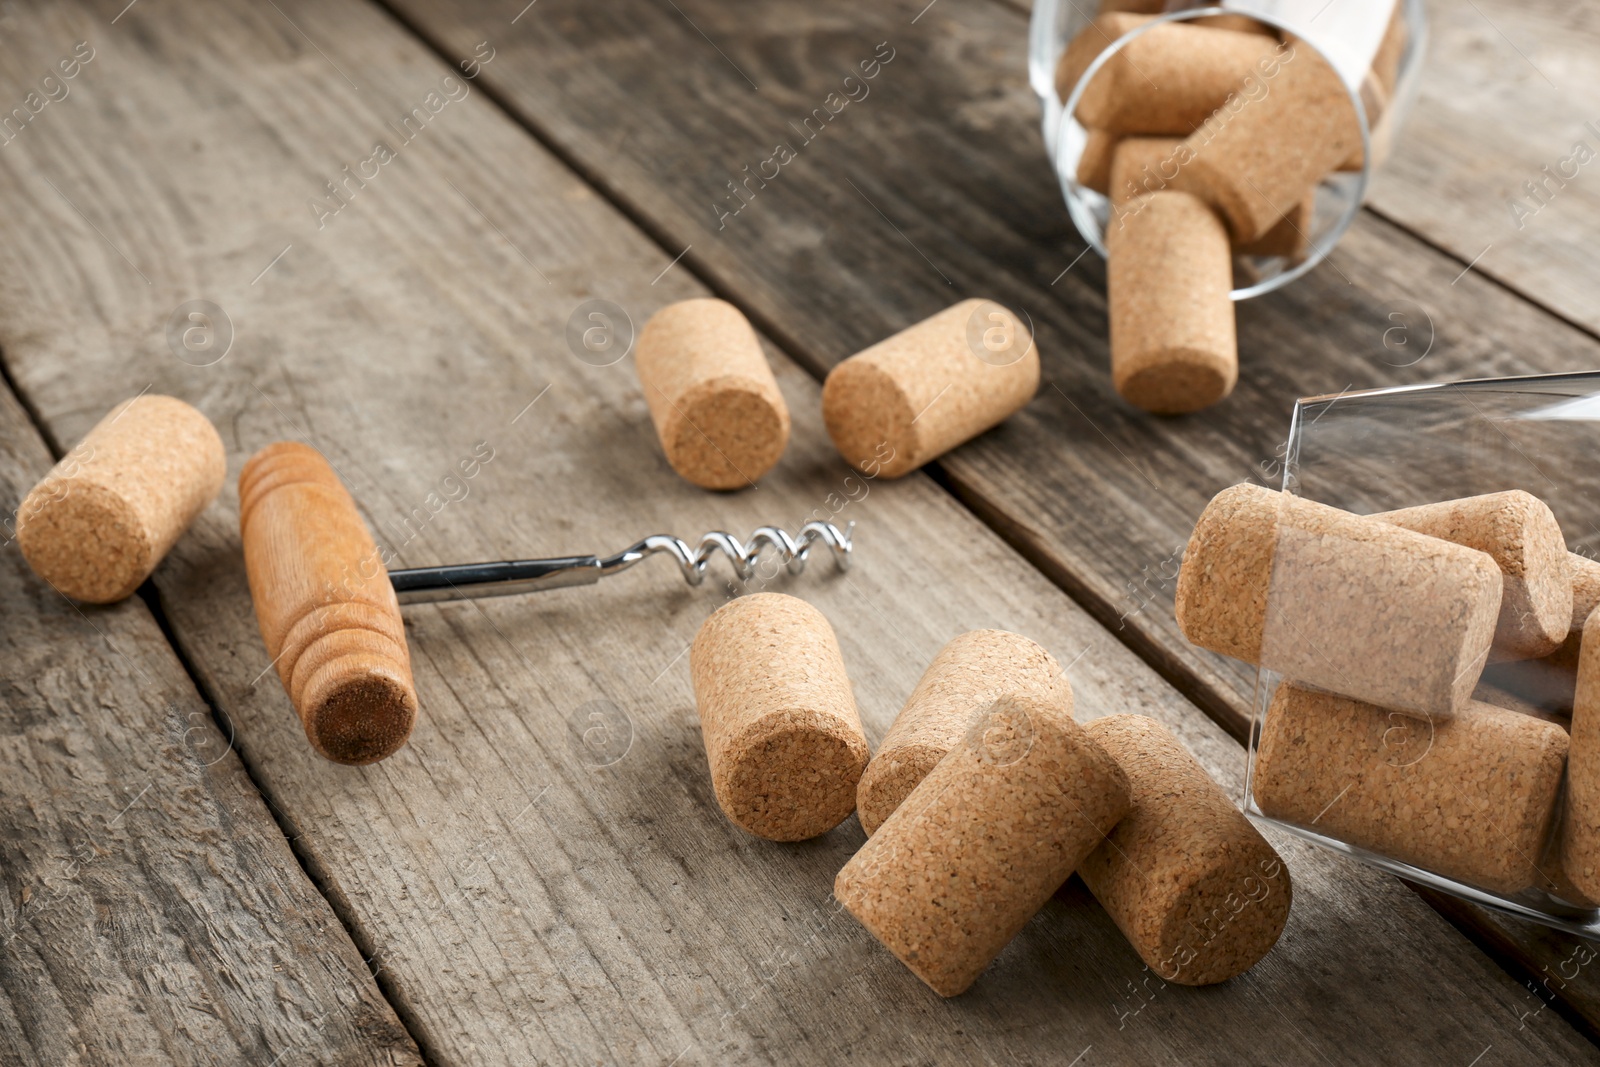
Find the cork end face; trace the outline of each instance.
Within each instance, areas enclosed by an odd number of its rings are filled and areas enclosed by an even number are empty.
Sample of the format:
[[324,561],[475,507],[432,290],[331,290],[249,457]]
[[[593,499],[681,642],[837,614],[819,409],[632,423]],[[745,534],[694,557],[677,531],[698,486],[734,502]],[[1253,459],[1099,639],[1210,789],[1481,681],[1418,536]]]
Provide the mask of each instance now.
[[740,379],[715,379],[695,387],[680,400],[673,423],[663,436],[668,459],[676,472],[699,487],[717,490],[739,489],[752,485],[776,464],[786,448],[790,430],[790,416],[780,397],[771,391]]
[[417,699],[411,686],[388,672],[372,669],[351,672],[335,661],[323,675],[328,681],[312,678],[302,714],[308,740],[317,752],[333,762],[349,765],[371,764],[386,758],[406,743],[416,721]]
[[91,483],[63,479],[44,481],[31,492],[19,510],[17,537],[21,550],[35,574],[71,599],[92,603],[112,603],[131,595],[155,567],[155,545],[133,507],[115,492]]
[[1119,377],[1115,383],[1118,393],[1131,404],[1153,414],[1172,415],[1191,413],[1213,405],[1229,395],[1237,382],[1237,360],[1233,353],[1189,348],[1175,348],[1148,353],[1135,370]]
[[1292,905],[1292,886],[1289,869],[1258,834],[1259,843],[1235,842],[1235,847],[1214,855],[1210,863],[1190,877],[1180,891],[1182,900],[1170,913],[1160,935],[1163,957],[1156,969],[1165,981],[1191,987],[1218,984],[1248,971],[1274,948],[1286,926]]
[[1175,594],[1175,618],[1186,638],[1198,646],[1253,663],[1259,661],[1277,533],[1280,493],[1246,482],[1226,489],[1214,496],[1198,520],[1182,557]]
[[859,732],[829,716],[797,708],[764,716],[729,742],[712,778],[718,802],[731,821],[752,834],[774,841],[799,841],[815,837],[837,826],[855,810],[857,787],[869,759],[866,742]]
[[836,366],[827,376],[823,391],[823,414],[827,431],[841,457],[854,468],[884,478],[897,478],[918,467],[919,443],[915,412],[903,390],[888,373],[866,361],[853,358]]
[[856,809],[862,828],[869,837],[887,820],[937,763],[944,753],[931,745],[905,745],[889,754],[882,753],[870,763],[862,776],[857,790]]

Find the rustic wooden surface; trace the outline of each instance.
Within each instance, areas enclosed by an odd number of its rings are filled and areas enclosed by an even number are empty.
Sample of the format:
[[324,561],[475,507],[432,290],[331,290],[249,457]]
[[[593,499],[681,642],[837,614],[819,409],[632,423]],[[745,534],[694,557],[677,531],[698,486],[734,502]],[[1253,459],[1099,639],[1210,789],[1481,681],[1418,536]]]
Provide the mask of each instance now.
[[[756,17],[706,1],[670,10],[641,2],[599,13],[577,3],[540,3],[503,46],[511,60],[485,74],[485,84],[520,120],[630,214],[718,291],[736,302],[814,373],[955,298],[984,294],[1024,310],[1037,322],[1047,384],[1027,413],[941,462],[935,476],[1024,554],[1238,737],[1246,729],[1254,677],[1247,667],[1190,647],[1175,627],[1171,606],[1176,560],[1196,514],[1214,491],[1245,478],[1277,485],[1292,398],[1389,384],[1600,366],[1600,344],[1371,212],[1362,217],[1328,263],[1295,286],[1240,307],[1241,383],[1233,397],[1200,417],[1156,419],[1128,408],[1109,389],[1104,333],[1103,264],[1084,248],[1064,214],[1037,135],[1037,106],[1024,80],[1024,14],[979,0],[879,5],[870,10],[770,3]],[[725,184],[771,153],[770,140],[798,141],[790,122],[809,113],[882,40],[911,61],[885,66],[866,99],[851,103],[734,217],[719,217],[734,201]],[[398,5],[407,23],[442,48],[497,31],[499,13],[470,0]],[[1505,962],[1539,989],[1579,943],[1512,922],[1478,912],[1497,943],[1527,946]],[[1600,1020],[1600,979],[1586,973],[1554,993],[1592,1023]],[[1465,58],[1445,53],[1429,69],[1460,66]]]
[[[615,549],[643,533],[797,523],[820,512],[860,523],[857,569],[840,577],[819,557],[805,576],[769,585],[812,599],[834,622],[874,741],[941,642],[969,627],[999,625],[1035,636],[1069,666],[1083,715],[1138,709],[1168,721],[1221,780],[1237,790],[1242,753],[1225,733],[924,476],[889,485],[850,479],[821,432],[815,382],[777,351],[772,354],[796,424],[790,454],[756,491],[710,496],[675,480],[660,457],[629,364],[588,366],[562,340],[571,312],[591,297],[623,304],[637,327],[656,306],[705,291],[691,273],[500,113],[483,90],[509,63],[545,63],[574,84],[595,55],[539,56],[511,46],[553,12],[579,34],[586,9],[543,4],[445,50],[453,63],[487,39],[495,53],[467,98],[450,103],[320,230],[308,204],[450,70],[386,15],[359,3],[190,6],[145,0],[118,18],[65,3],[27,13],[16,71],[49,62],[89,24],[98,54],[66,99],[0,155],[0,197],[13,223],[0,258],[0,346],[12,378],[55,442],[71,444],[113,400],[148,385],[195,401],[222,429],[234,474],[248,452],[280,436],[311,440],[341,469],[375,530],[410,563]],[[1070,884],[967,997],[939,1002],[829,901],[832,875],[862,839],[854,822],[799,847],[758,842],[728,827],[710,795],[683,654],[698,623],[734,589],[688,590],[661,560],[595,587],[511,600],[406,609],[424,715],[411,745],[375,768],[341,768],[314,757],[267,665],[245,595],[231,487],[156,576],[161,603],[200,685],[236,726],[238,746],[320,887],[377,971],[378,983],[430,1061],[954,1060],[1109,1063],[1362,1062],[1562,1063],[1600,1060],[1592,1046],[1392,879],[1280,839],[1296,881],[1296,911],[1281,946],[1252,973],[1220,989],[1186,990],[1155,983],[1082,889]],[[887,333],[892,314],[825,276],[841,262],[822,241],[835,222],[800,214],[772,253],[830,322],[830,347],[807,353],[792,320],[778,337],[814,367],[851,351],[844,332]],[[664,31],[644,9],[626,41],[595,37],[604,64],[711,79],[706,38]],[[838,7],[820,38],[789,7],[759,18],[786,63],[775,85],[805,83],[824,43],[855,44],[863,11]],[[226,308],[237,333],[228,355],[203,368],[175,359],[164,332],[173,307],[200,297]],[[948,48],[1015,76],[1015,13],[947,4],[991,37],[948,36]],[[844,212],[868,258],[843,273],[864,282],[904,268],[871,227]],[[484,446],[494,455],[460,493],[442,479]],[[1006,440],[1025,446],[1044,422],[1036,412],[963,456]],[[595,127],[609,152],[634,133],[619,113]],[[675,144],[654,166],[668,173],[714,142]],[[1016,155],[952,181],[1008,181]],[[992,100],[992,124],[1016,127],[1012,89]],[[728,293],[734,289],[691,250],[684,258]],[[782,267],[736,264],[751,284]],[[674,64],[639,54],[650,37]],[[922,80],[949,75],[925,56]],[[1176,529],[1177,504],[1153,529]]]
[[237,754],[140,598],[112,607],[77,607],[33,576],[11,538],[15,508],[52,460],[10,390],[0,389],[0,504],[5,516],[0,553],[0,767],[0,932],[0,1060],[7,1064],[321,1063],[389,1065],[420,1062],[415,1045],[380,993],[360,952],[299,864]]
[[[1600,21],[1594,8],[1548,0],[1476,0],[1466,4],[1430,2],[1431,59],[1411,118],[1391,160],[1373,185],[1372,209],[1524,296],[1591,332],[1600,331],[1600,293],[1594,283],[1594,247],[1600,236],[1600,113],[1593,107],[1595,86],[1600,85]],[[1545,185],[1535,196],[1524,187],[1529,181]],[[1582,142],[1589,152],[1573,151]]]

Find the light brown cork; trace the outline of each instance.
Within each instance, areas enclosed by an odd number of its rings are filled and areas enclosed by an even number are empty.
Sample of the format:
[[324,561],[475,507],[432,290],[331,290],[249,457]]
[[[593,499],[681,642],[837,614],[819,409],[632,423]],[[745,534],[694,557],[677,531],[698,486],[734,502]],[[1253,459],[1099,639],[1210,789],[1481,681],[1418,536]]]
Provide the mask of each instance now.
[[1092,720],[1084,728],[1120,765],[1131,783],[1132,807],[1107,838],[1080,863],[1078,873],[1148,966],[1166,981],[1187,985],[1212,985],[1244,973],[1274,947],[1288,919],[1292,893],[1289,871],[1281,858],[1186,748],[1158,720],[1123,713]]
[[170,396],[145,394],[118,404],[30,491],[17,512],[17,540],[34,573],[67,596],[90,603],[109,603],[128,597],[152,572],[193,520],[218,495],[225,476],[227,453],[211,421],[190,405]]
[[[1085,87],[1075,115],[1084,125],[1120,134],[1187,136],[1227,102],[1230,96],[1245,90],[1248,79],[1262,80],[1262,64],[1269,64],[1280,43],[1273,37],[1181,21],[1161,23],[1134,37],[1113,54]],[[1097,33],[1093,24],[1082,32]]]
[[1600,907],[1600,897],[1588,895],[1578,888],[1568,873],[1564,849],[1567,821],[1570,817],[1569,787],[1564,783],[1557,805],[1557,829],[1551,832],[1540,860],[1537,887],[1565,904],[1582,909]]
[[1084,147],[1078,161],[1076,176],[1080,184],[1103,195],[1109,194],[1113,162],[1119,139],[1117,135],[1102,130],[1087,130]]
[[948,997],[963,993],[1127,811],[1131,800],[1126,774],[1071,717],[1070,697],[1064,688],[1053,699],[1022,691],[1006,696],[970,727],[960,744],[945,756],[837,875],[834,895],[872,934],[938,994]]
[[1486,660],[1500,607],[1501,572],[1487,553],[1259,486],[1243,483],[1218,493],[1202,514],[1185,549],[1176,589],[1176,618],[1187,639],[1202,647],[1277,671],[1289,678],[1415,715],[1446,717],[1469,700]]
[[[1181,139],[1169,137],[1127,137],[1116,141],[1108,173],[1106,194],[1114,207],[1119,207],[1141,195],[1173,188],[1179,169]],[[1232,247],[1235,254],[1257,256],[1302,256],[1309,247],[1315,209],[1315,192],[1310,192],[1260,239]]]
[[1573,609],[1569,625],[1569,632],[1581,634],[1589,616],[1600,604],[1600,562],[1576,553],[1568,553],[1568,563],[1573,599]]
[[957,745],[975,720],[987,712],[1003,694],[1024,690],[1047,700],[1070,702],[1070,684],[1056,660],[1040,645],[1015,633],[990,629],[962,633],[944,646],[925,671],[862,776],[857,791],[857,811],[863,829],[871,836],[949,750]]
[[812,605],[788,595],[765,593],[739,597],[710,616],[697,633],[690,652],[691,674],[715,795],[727,818],[751,834],[778,841],[796,841],[814,837],[841,823],[855,808],[856,786],[868,762],[868,748],[836,638],[826,618]]
[[1166,191],[1140,197],[1125,206],[1107,231],[1110,344],[1113,384],[1123,399],[1147,411],[1163,414],[1191,413],[1227,397],[1237,381],[1238,366],[1229,239],[1226,229],[1204,203],[1187,193]]
[[1426,723],[1373,705],[1285,683],[1276,690],[1264,722],[1255,761],[1253,793],[1263,813],[1432,872],[1501,893],[1516,893],[1540,882],[1538,863],[1551,828],[1568,746],[1568,736],[1558,725],[1470,700],[1451,719]]
[[1501,603],[1491,660],[1535,659],[1550,654],[1565,641],[1573,612],[1573,591],[1564,536],[1554,515],[1544,502],[1520,489],[1378,513],[1374,518],[1488,553],[1501,569],[1503,579]]
[[1571,749],[1568,767],[1566,806],[1561,845],[1565,872],[1579,892],[1589,899],[1600,899],[1600,611],[1591,614],[1584,627],[1571,725]]
[[1221,214],[1235,240],[1243,244],[1261,238],[1317,185],[1321,178],[1361,145],[1360,125],[1348,92],[1332,67],[1311,46],[1295,41],[1281,57],[1270,57],[1260,83],[1266,92],[1239,99],[1237,105],[1219,109],[1185,140],[1185,160],[1177,180],[1178,187],[1201,196]]
[[1091,63],[1108,47],[1119,38],[1151,20],[1151,14],[1128,11],[1106,11],[1083,27],[1066,46],[1058,62],[1055,74],[1055,86],[1059,98],[1064,104]]
[[678,474],[702,488],[724,490],[750,486],[776,464],[788,443],[790,415],[753,329],[740,311],[721,299],[696,298],[669,305],[652,315],[637,341],[636,368],[645,398],[668,461]]
[[996,425],[1026,405],[1036,393],[1040,378],[1039,358],[1030,329],[1009,310],[992,301],[969,298],[844,360],[829,372],[823,388],[823,417],[832,441],[846,462],[867,473],[886,478],[900,477]]

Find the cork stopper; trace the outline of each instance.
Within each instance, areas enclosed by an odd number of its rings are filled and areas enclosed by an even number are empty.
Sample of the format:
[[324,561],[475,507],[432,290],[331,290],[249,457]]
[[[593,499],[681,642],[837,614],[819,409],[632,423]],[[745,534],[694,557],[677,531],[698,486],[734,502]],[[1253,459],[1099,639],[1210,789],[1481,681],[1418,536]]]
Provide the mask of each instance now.
[[1600,605],[1600,562],[1575,553],[1568,553],[1568,562],[1573,600],[1573,609],[1569,625],[1569,633],[1581,634],[1590,614]]
[[741,312],[723,300],[700,298],[674,303],[652,315],[637,341],[636,368],[651,416],[671,467],[685,479],[704,489],[729,490],[751,485],[775,465],[786,447],[790,429],[789,413],[756,334]]
[[1564,781],[1557,803],[1556,827],[1549,835],[1539,862],[1539,888],[1565,905],[1581,909],[1592,909],[1600,906],[1600,897],[1592,897],[1578,888],[1568,873],[1564,847],[1570,810],[1569,787]]
[[1491,660],[1537,659],[1553,652],[1565,641],[1573,614],[1574,595],[1565,540],[1555,516],[1544,502],[1523,490],[1512,490],[1381,513],[1371,517],[1488,553],[1502,571],[1503,590]]
[[1087,131],[1084,147],[1078,161],[1076,176],[1080,184],[1104,195],[1109,195],[1113,162],[1119,140],[1117,135],[1104,131],[1091,129]]
[[209,420],[191,405],[170,396],[144,394],[116,405],[30,492],[18,510],[16,539],[34,573],[70,598],[91,603],[110,603],[128,597],[149,576],[197,515],[218,495],[225,476],[226,456],[223,443]]
[[1091,63],[1114,42],[1134,29],[1151,21],[1151,13],[1106,10],[1081,29],[1068,44],[1058,61],[1055,77],[1055,86],[1059,99],[1065,103]]
[[931,770],[958,743],[972,725],[1005,693],[1027,691],[1043,700],[1070,703],[1070,685],[1058,662],[1042,647],[1021,635],[993,629],[964,632],[945,645],[927,668],[866,769],[857,789],[857,809],[862,827],[871,836]]
[[1040,377],[1039,358],[1030,329],[1011,312],[992,301],[969,298],[844,360],[829,372],[823,388],[823,415],[830,437],[843,458],[858,469],[889,479],[902,476],[996,425],[1026,405],[1036,393]]
[[774,841],[797,841],[820,835],[846,819],[855,808],[856,787],[868,761],[868,748],[834,631],[819,611],[802,600],[782,594],[763,593],[741,597],[720,608],[700,627],[689,654],[692,679],[715,795],[727,818],[748,832]]
[[1089,721],[1084,728],[1119,764],[1131,783],[1132,807],[1107,838],[1078,866],[1079,875],[1149,967],[1165,980],[1185,985],[1212,985],[1244,973],[1274,947],[1288,919],[1292,893],[1289,871],[1274,850],[1199,763],[1164,725],[1148,717],[1122,714]]
[[1128,779],[1116,762],[1071,718],[1070,697],[1064,686],[1052,700],[1024,692],[1007,696],[981,717],[841,870],[833,888],[839,901],[882,943],[939,995],[949,997],[964,991],[1129,809]]
[[[1179,21],[1158,24],[1137,35],[1115,52],[1084,88],[1075,115],[1082,124],[1120,134],[1188,136],[1234,96],[1244,93],[1252,77],[1258,84],[1281,46],[1274,36]],[[1093,23],[1083,31],[1084,35],[1098,32]]]
[[1200,200],[1182,192],[1165,191],[1144,196],[1126,205],[1107,232],[1110,339],[1113,384],[1123,399],[1147,411],[1163,414],[1191,413],[1227,397],[1236,383],[1238,370],[1229,235],[1221,223]]
[[1196,645],[1276,671],[1291,679],[1414,715],[1447,717],[1467,701],[1483,670],[1499,613],[1501,574],[1486,553],[1255,485],[1241,484],[1218,493],[1202,514],[1185,550],[1176,588],[1176,618],[1186,637]]
[[1568,766],[1566,805],[1561,844],[1565,872],[1580,894],[1589,899],[1600,899],[1600,612],[1592,613],[1584,627],[1571,724],[1571,748]]
[[1255,761],[1252,792],[1263,813],[1405,863],[1496,892],[1515,893],[1540,883],[1538,860],[1550,830],[1568,748],[1568,735],[1558,726],[1471,700],[1450,719],[1427,723],[1394,714],[1384,708],[1284,682],[1275,693],[1264,722]]
[[[1113,206],[1120,207],[1141,195],[1173,188],[1181,166],[1183,140],[1171,137],[1127,137],[1116,141],[1106,180],[1108,185],[1106,192]],[[1261,238],[1232,247],[1236,255],[1293,257],[1303,255],[1309,248],[1315,212],[1315,192],[1310,192]]]
[[1272,56],[1260,74],[1269,91],[1249,99],[1242,107],[1218,110],[1185,140],[1186,160],[1176,184],[1208,201],[1225,220],[1234,239],[1242,243],[1259,239],[1313,190],[1321,178],[1361,145],[1360,124],[1349,94],[1335,70],[1310,45],[1297,41],[1285,45],[1283,54]]

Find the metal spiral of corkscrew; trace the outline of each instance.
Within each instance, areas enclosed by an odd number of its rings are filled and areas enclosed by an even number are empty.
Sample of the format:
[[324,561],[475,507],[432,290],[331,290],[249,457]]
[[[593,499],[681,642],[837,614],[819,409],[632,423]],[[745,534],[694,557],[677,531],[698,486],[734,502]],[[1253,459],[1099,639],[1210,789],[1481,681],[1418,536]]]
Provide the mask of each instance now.
[[840,570],[849,569],[854,521],[841,530],[829,521],[811,521],[802,526],[797,537],[771,525],[757,528],[746,543],[723,531],[708,532],[693,549],[688,542],[671,535],[653,535],[609,557],[587,556],[493,562],[395,570],[388,573],[400,602],[407,603],[517,594],[588,584],[628,568],[651,555],[665,552],[675,559],[690,586],[702,585],[709,562],[719,554],[728,559],[738,577],[746,581],[754,576],[762,554],[772,549],[791,575],[802,573],[811,549],[820,543],[831,550]]
[[773,548],[790,574],[797,575],[803,572],[811,547],[820,542],[833,551],[839,570],[848,570],[852,546],[853,521],[842,531],[830,522],[814,521],[805,524],[796,538],[776,526],[757,527],[746,545],[726,532],[712,531],[702,536],[697,547],[692,550],[687,542],[671,535],[652,535],[623,551],[600,561],[601,575],[614,573],[630,566],[653,553],[668,553],[676,559],[687,582],[693,587],[702,584],[709,561],[719,553],[728,559],[740,579],[748,580],[755,575],[757,563],[766,549]]

